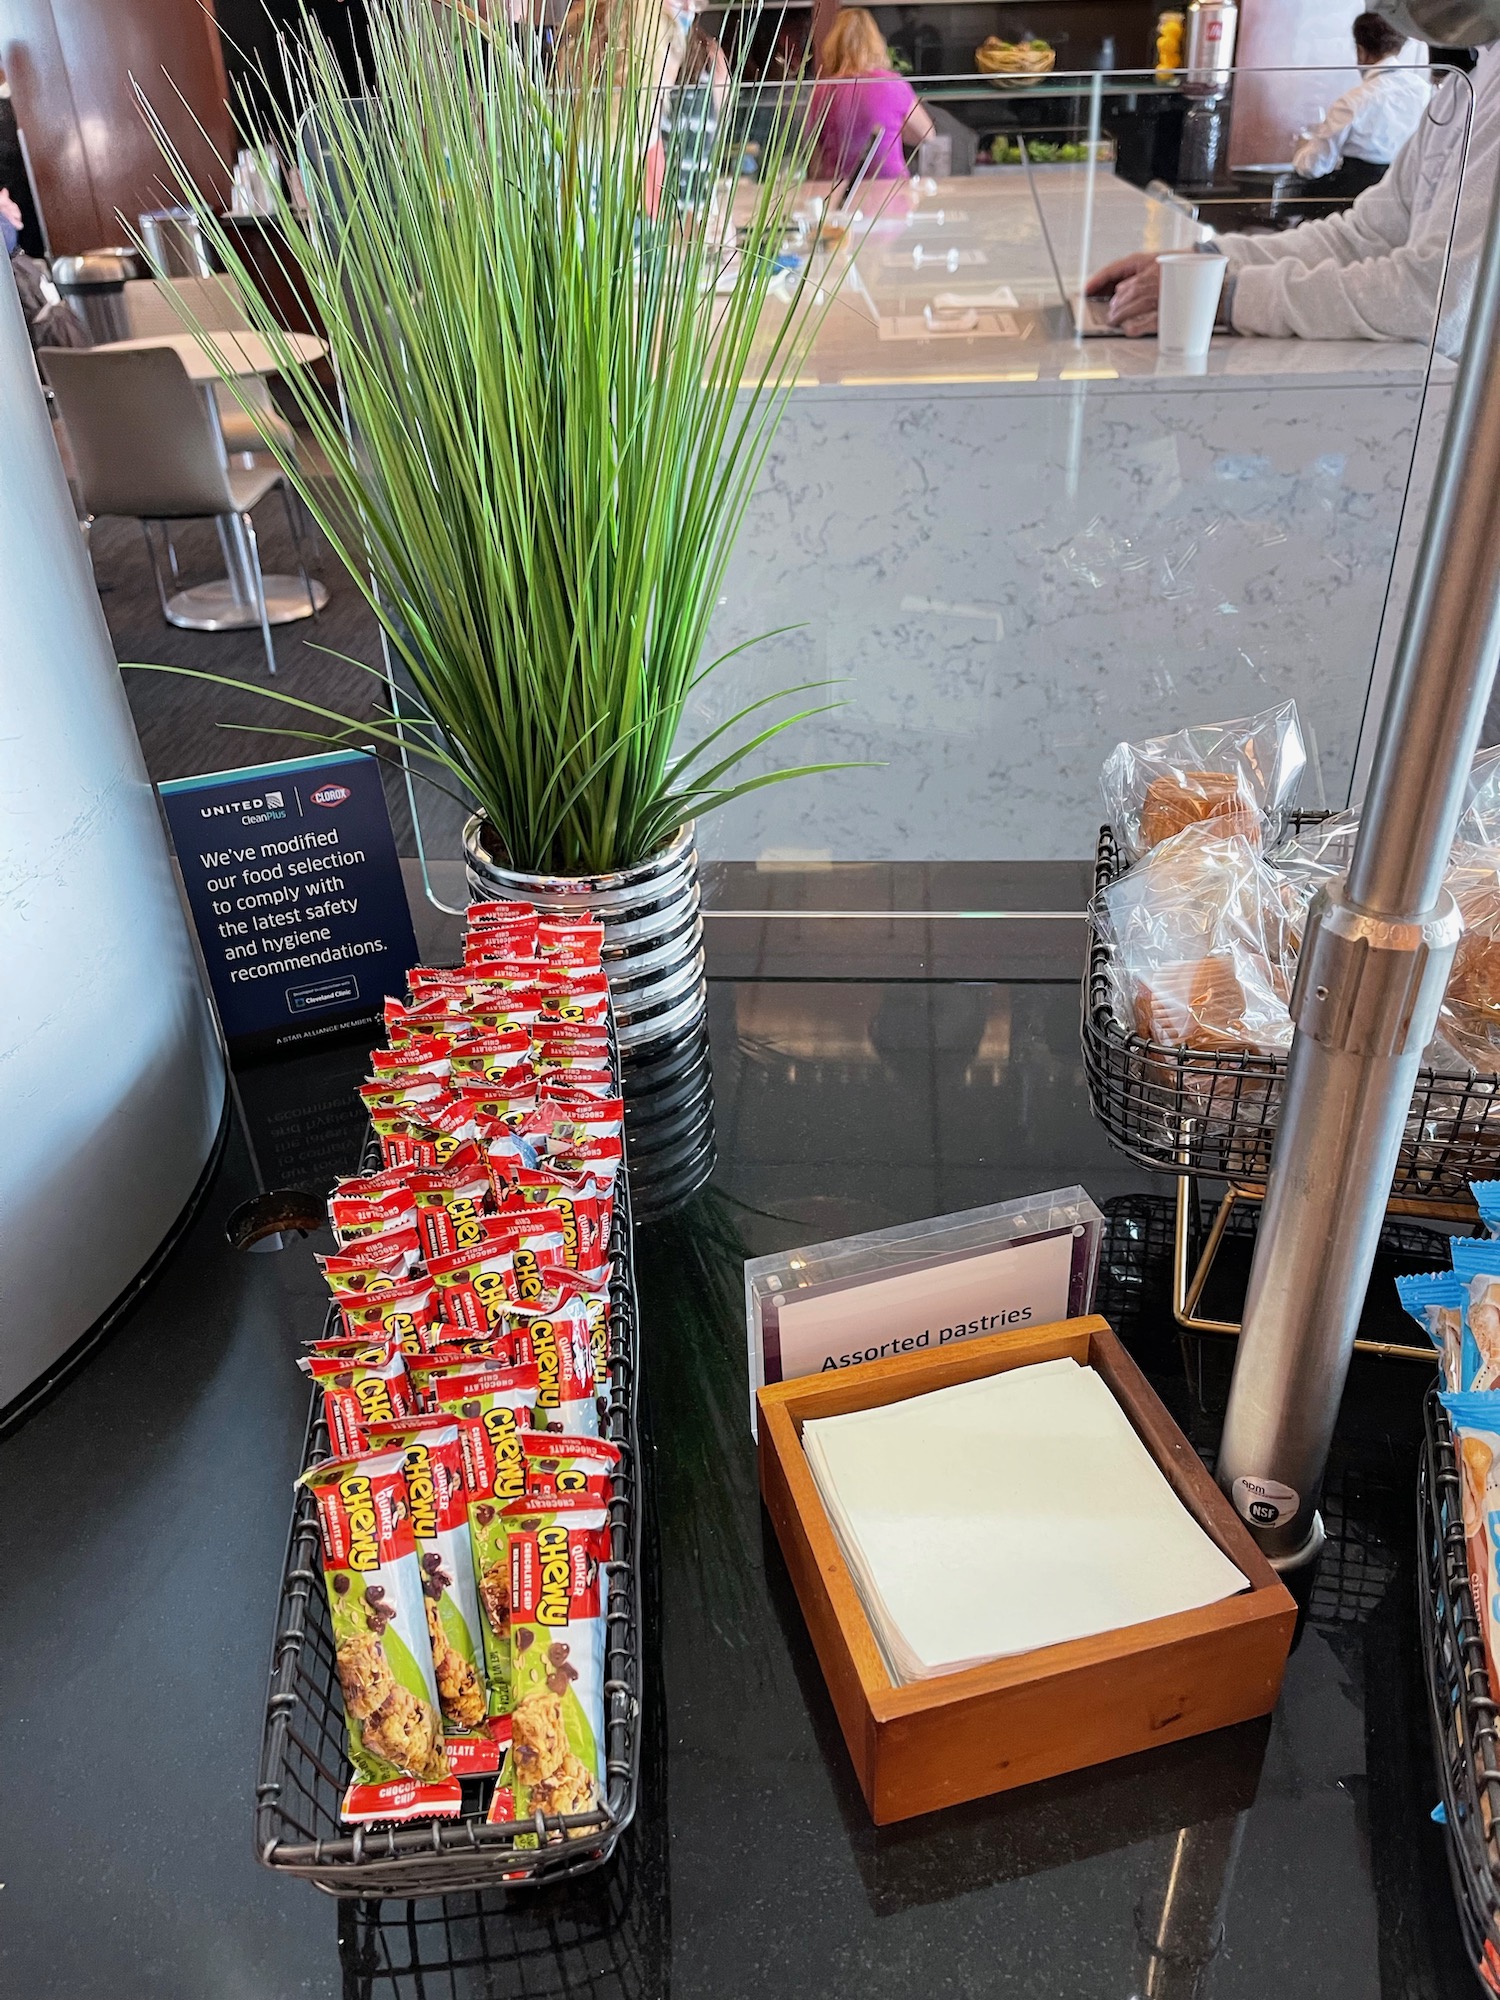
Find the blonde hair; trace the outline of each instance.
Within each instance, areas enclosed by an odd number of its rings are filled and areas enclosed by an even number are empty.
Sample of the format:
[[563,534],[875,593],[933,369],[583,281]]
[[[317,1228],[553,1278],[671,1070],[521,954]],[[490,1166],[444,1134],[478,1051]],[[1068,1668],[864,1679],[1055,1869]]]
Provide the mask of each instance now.
[[846,7],[840,10],[822,45],[819,60],[819,74],[826,78],[857,75],[890,66],[886,39],[871,13],[863,7]]
[[679,21],[663,0],[573,0],[558,37],[558,69],[567,82],[606,77],[617,87],[625,85],[633,69],[649,87],[657,87],[670,66],[681,66],[688,39]]

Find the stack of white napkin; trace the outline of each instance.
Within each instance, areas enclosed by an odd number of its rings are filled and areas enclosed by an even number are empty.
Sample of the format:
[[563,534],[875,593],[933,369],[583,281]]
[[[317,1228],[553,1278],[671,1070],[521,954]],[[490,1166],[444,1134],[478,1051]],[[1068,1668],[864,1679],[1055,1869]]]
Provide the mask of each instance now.
[[807,1459],[893,1680],[902,1684],[1208,1604],[1247,1588],[1247,1581],[1184,1508],[1096,1371],[1064,1357],[871,1409],[805,1423],[802,1437]]

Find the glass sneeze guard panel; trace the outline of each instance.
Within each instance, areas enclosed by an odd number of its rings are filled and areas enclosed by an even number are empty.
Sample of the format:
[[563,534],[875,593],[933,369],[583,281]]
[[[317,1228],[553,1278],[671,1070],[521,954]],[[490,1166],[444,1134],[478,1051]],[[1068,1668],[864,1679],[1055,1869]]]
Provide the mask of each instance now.
[[[783,312],[809,259],[824,316],[759,476],[725,579],[704,659],[731,654],[693,693],[679,740],[685,745],[777,690],[829,683],[792,704],[836,702],[756,754],[745,773],[816,761],[854,766],[756,790],[699,823],[708,907],[946,908],[978,915],[1007,903],[990,863],[1078,861],[1092,853],[1100,815],[1098,769],[1115,743],[1298,700],[1313,760],[1303,803],[1343,803],[1380,702],[1371,682],[1398,551],[1415,547],[1424,496],[1412,473],[1420,425],[1428,472],[1453,367],[1426,342],[1216,337],[1205,360],[1172,359],[1154,340],[1080,333],[1077,302],[1087,274],[1128,253],[1186,251],[1217,233],[1278,233],[1342,205],[1294,176],[1265,134],[1334,100],[1359,77],[1349,70],[1235,71],[1227,96],[1207,103],[1148,73],[913,78],[953,171],[857,177],[864,158],[812,160],[783,250],[788,282],[767,313]],[[1468,79],[1436,71],[1425,116],[1457,121],[1460,154],[1471,110]],[[740,186],[719,191],[732,216],[748,213],[757,154],[751,101]],[[779,87],[818,116],[806,84]],[[807,877],[793,896],[774,886],[790,872]]]

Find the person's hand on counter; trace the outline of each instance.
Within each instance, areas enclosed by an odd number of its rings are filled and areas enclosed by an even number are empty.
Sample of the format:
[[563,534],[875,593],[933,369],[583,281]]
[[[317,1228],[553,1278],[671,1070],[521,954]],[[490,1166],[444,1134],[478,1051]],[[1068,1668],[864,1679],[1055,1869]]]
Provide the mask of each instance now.
[[1159,271],[1156,254],[1148,252],[1135,252],[1104,266],[1088,280],[1088,295],[1110,295],[1108,317],[1111,325],[1130,338],[1156,333],[1159,293]]
[[[1088,280],[1087,291],[1090,295],[1110,294],[1108,317],[1111,326],[1131,339],[1157,333],[1160,281],[1158,254],[1136,251],[1100,269]],[[1234,266],[1227,270],[1215,320],[1215,331],[1234,331],[1231,313],[1235,281]],[[1205,242],[1196,246],[1198,250],[1220,255],[1217,243]]]

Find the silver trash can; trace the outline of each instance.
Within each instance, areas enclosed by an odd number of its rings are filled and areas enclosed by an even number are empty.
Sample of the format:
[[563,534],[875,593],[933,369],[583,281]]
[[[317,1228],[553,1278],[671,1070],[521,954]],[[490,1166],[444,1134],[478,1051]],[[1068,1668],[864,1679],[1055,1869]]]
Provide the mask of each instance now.
[[127,338],[130,331],[125,314],[124,283],[138,275],[139,265],[133,253],[114,250],[101,250],[53,259],[52,276],[59,293],[84,322],[96,343],[102,343]]
[[159,278],[211,276],[213,268],[198,219],[190,209],[167,208],[140,214],[138,220],[152,274]]

